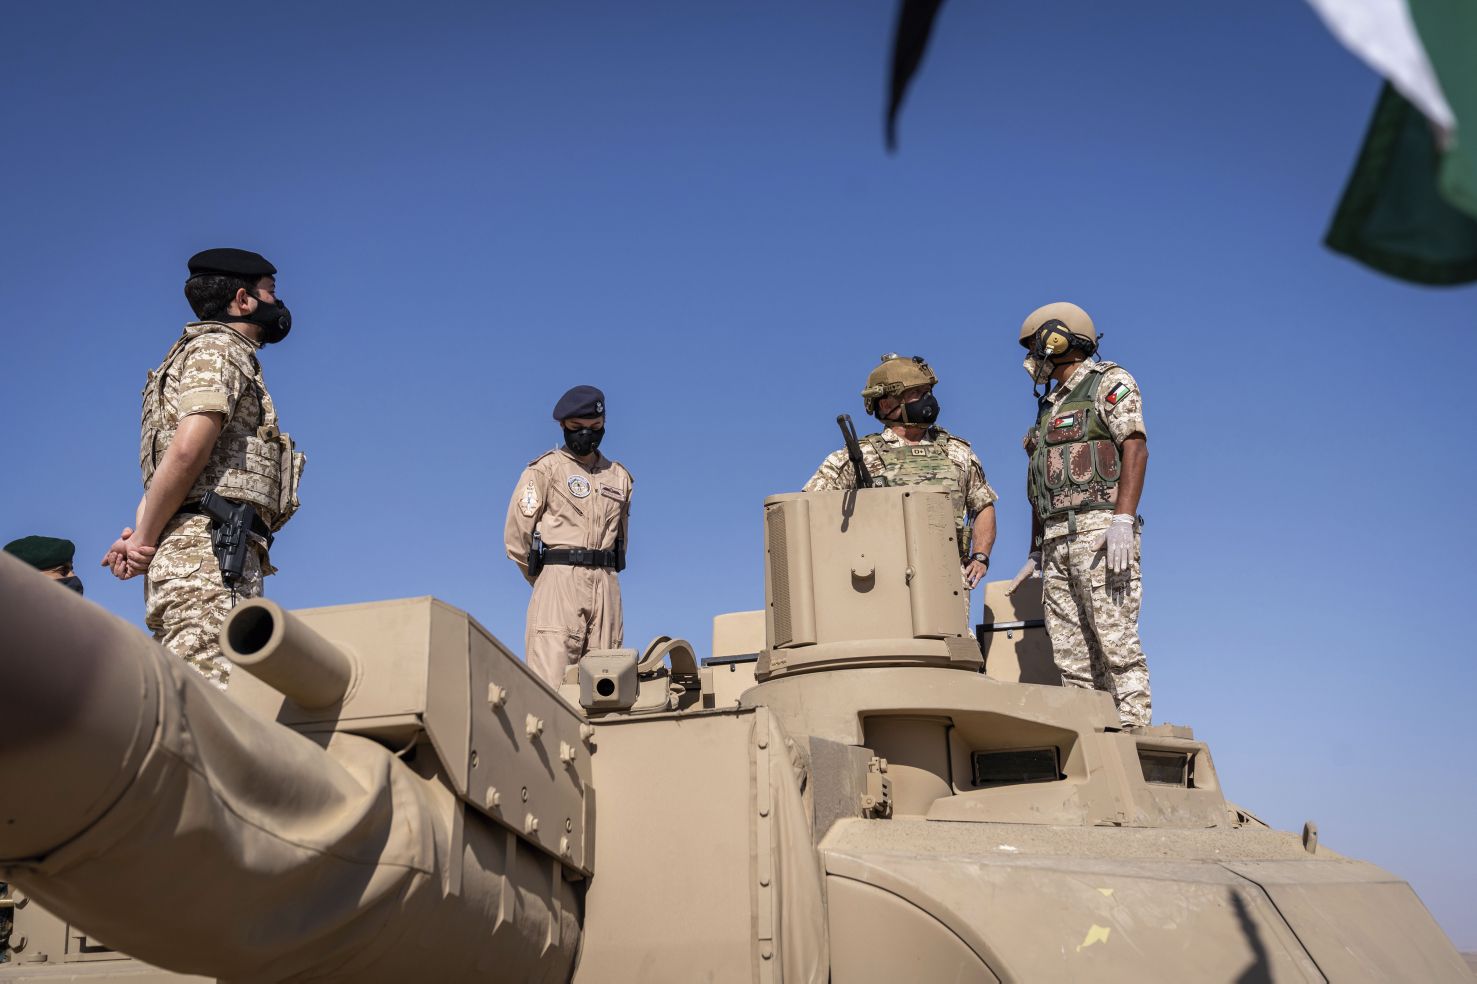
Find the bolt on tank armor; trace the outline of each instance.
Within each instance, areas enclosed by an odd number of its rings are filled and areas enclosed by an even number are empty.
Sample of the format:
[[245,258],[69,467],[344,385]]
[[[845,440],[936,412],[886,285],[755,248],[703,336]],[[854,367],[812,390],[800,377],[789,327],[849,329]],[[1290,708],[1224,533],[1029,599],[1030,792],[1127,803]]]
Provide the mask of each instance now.
[[938,380],[932,369],[921,356],[905,357],[892,352],[882,356],[879,364],[870,373],[866,385],[861,394],[867,414],[876,416],[877,401],[883,397],[899,398],[903,392],[914,387],[936,385]]

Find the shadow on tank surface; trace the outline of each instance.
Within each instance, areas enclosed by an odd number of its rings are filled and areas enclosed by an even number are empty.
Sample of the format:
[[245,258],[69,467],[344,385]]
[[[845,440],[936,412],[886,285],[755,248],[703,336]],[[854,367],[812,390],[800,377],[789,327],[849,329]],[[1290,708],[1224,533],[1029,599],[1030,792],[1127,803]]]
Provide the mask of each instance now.
[[234,981],[837,981],[1470,981],[1466,965],[1403,880],[1263,822],[1226,800],[1208,745],[1179,725],[1124,732],[1108,695],[1046,683],[1038,612],[988,586],[983,645],[968,631],[947,494],[918,486],[773,496],[764,505],[766,609],[715,618],[713,656],[701,664],[689,642],[662,637],[646,649],[591,652],[555,692],[468,615],[428,598],[287,612],[264,599],[239,606],[222,630],[224,647],[243,670],[223,695],[124,622],[0,556],[0,714],[9,730],[0,750],[0,875],[16,886],[16,946],[0,980],[217,978]]

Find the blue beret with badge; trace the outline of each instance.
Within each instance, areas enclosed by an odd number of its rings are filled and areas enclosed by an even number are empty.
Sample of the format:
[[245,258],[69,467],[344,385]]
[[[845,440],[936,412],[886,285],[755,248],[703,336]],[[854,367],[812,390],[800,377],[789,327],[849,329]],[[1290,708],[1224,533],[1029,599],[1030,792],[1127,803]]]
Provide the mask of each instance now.
[[603,416],[605,412],[605,397],[601,390],[593,386],[579,385],[570,389],[557,401],[552,414],[554,420],[561,421],[571,418],[589,418]]

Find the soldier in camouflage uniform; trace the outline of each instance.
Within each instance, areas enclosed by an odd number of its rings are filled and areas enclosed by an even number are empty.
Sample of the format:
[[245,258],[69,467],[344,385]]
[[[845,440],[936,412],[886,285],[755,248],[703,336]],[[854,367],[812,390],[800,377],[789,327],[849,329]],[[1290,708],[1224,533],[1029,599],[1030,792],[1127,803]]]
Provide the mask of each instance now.
[[[261,346],[283,340],[291,326],[290,313],[275,294],[275,268],[258,254],[236,249],[209,249],[191,258],[184,292],[199,321],[188,323],[157,369],[149,374],[143,395],[140,461],[145,492],[136,516],[136,528],[126,528],[101,561],[121,580],[145,574],[145,621],[158,641],[224,690],[231,670],[216,640],[222,622],[237,598],[260,596],[263,577],[275,572],[267,557],[272,538],[298,508],[297,488],[305,460],[281,428],[256,355]],[[208,493],[251,507],[248,551],[242,576],[229,588],[225,582],[212,544],[213,521],[201,512],[201,498]]]
[[[940,406],[932,393],[938,379],[923,358],[887,354],[871,372],[862,394],[865,410],[884,424],[882,431],[859,438],[864,462],[872,475],[890,485],[937,484],[947,489],[953,502],[956,522],[955,536],[966,586],[972,589],[986,574],[996,534],[994,502],[998,499],[969,443],[936,425]],[[846,448],[830,453],[804,487],[804,492],[855,488],[856,478]]]
[[1141,393],[1132,375],[1112,362],[1091,360],[1099,338],[1088,314],[1075,304],[1060,302],[1038,308],[1023,323],[1019,340],[1030,352],[1025,365],[1036,385],[1054,384],[1038,402],[1037,421],[1023,442],[1029,455],[1028,492],[1033,507],[1033,550],[1009,589],[1014,593],[1028,578],[1041,577],[1047,627],[1056,663],[1066,685],[1104,690],[1114,698],[1124,728],[1145,727],[1151,723],[1151,696],[1146,658],[1137,633],[1141,598],[1138,508],[1148,457]]

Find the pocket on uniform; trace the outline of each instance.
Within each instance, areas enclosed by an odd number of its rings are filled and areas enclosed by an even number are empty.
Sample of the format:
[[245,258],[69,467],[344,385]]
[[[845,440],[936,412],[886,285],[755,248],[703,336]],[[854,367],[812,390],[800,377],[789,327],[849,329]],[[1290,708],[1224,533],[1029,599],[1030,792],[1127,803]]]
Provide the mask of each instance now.
[[1121,459],[1117,446],[1110,440],[1097,440],[1092,443],[1092,453],[1098,474],[1107,481],[1115,481],[1119,478],[1121,471]]
[[1062,488],[1066,483],[1066,449],[1062,447],[1053,447],[1047,449],[1045,453],[1044,470],[1044,482],[1046,488],[1053,491]]
[[188,577],[199,570],[203,562],[203,557],[197,552],[171,552],[161,555],[156,555],[147,569],[147,577],[152,581],[160,581]]
[[1056,445],[1080,440],[1085,432],[1087,421],[1087,411],[1083,408],[1053,417],[1046,430],[1045,441],[1048,445]]
[[1091,483],[1095,477],[1093,463],[1093,455],[1091,446],[1084,443],[1079,443],[1071,446],[1068,458],[1068,469],[1072,482],[1077,485],[1085,485]]

